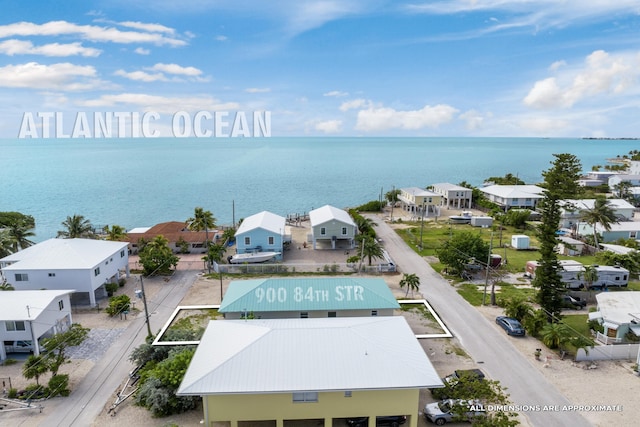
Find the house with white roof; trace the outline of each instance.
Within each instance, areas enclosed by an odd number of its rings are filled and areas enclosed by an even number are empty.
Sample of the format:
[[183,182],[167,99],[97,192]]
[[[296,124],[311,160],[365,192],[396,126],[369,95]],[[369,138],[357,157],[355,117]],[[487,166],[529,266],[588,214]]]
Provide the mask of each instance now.
[[471,208],[472,202],[472,189],[449,183],[436,183],[429,187],[430,190],[441,196],[441,205],[446,207],[448,209],[452,208],[459,209],[466,209]]
[[75,290],[74,299],[88,296],[90,305],[95,307],[97,298],[106,296],[105,284],[119,280],[123,272],[129,278],[129,264],[128,243],[88,239],[54,239],[42,242],[0,259],[0,271],[5,280],[17,290]]
[[323,426],[344,425],[346,418],[367,416],[372,420],[381,415],[407,415],[407,427],[417,427],[420,389],[444,386],[440,378],[403,316],[357,317],[302,319],[263,319],[210,321],[177,392],[181,396],[203,396],[204,425],[209,426],[219,423],[232,427],[267,421],[276,426],[283,426],[286,420],[312,420]]
[[441,205],[442,196],[432,191],[416,187],[409,187],[407,188],[401,188],[398,198],[404,211],[421,216],[428,216],[430,212],[437,214],[437,206]]
[[295,318],[342,317],[391,316],[400,306],[383,278],[337,277],[323,278],[305,277],[303,278],[278,278],[243,280],[231,281],[218,312],[225,314],[225,319],[256,318]]
[[332,249],[336,249],[340,243],[347,248],[355,248],[355,238],[357,231],[357,226],[349,214],[345,211],[326,204],[325,206],[313,210],[309,212],[309,216],[311,228],[311,238],[314,250],[319,243],[330,243]]
[[[595,224],[595,229],[598,234],[602,236],[602,238],[597,240],[602,243],[609,243],[614,242],[620,239],[632,239],[636,240],[640,239],[640,221],[624,221],[626,222],[613,223],[609,224],[610,229],[606,230],[600,223]],[[584,236],[593,235],[594,226],[590,224],[579,222],[577,225],[577,234]]]
[[599,341],[608,343],[623,342],[626,334],[630,332],[640,338],[640,292],[625,291],[623,292],[601,292],[596,295],[597,307],[597,311],[588,314],[590,320],[596,319],[604,326],[604,334],[598,336]]
[[[72,323],[70,296],[73,292],[72,290],[35,290],[23,291],[15,290],[0,293],[0,347],[0,361],[7,358],[7,354],[16,351],[28,351],[32,348],[35,355],[40,355],[40,346],[32,343],[39,343],[42,338],[46,338],[67,331]],[[18,346],[24,348],[14,348],[14,343]]]
[[539,201],[543,199],[543,193],[544,189],[535,185],[491,185],[484,187],[478,189],[492,202],[500,206],[506,211],[511,208],[528,209],[534,211]]
[[281,261],[285,241],[291,241],[290,232],[287,235],[286,218],[267,211],[264,211],[245,218],[238,228],[235,234],[237,250],[238,254],[258,252],[276,252],[280,254],[274,258]]
[[[592,210],[595,205],[596,199],[566,199],[561,201],[560,202],[560,213],[561,217],[560,228],[572,229],[579,221],[581,211]],[[607,199],[608,205],[614,212],[619,221],[632,221],[635,207],[624,199]]]

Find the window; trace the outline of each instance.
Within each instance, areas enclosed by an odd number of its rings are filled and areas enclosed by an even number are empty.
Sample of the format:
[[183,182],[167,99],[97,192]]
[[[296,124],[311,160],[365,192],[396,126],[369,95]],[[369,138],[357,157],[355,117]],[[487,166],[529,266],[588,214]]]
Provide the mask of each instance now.
[[123,249],[120,253],[121,258],[125,256],[125,252]]
[[326,235],[326,229],[325,227],[321,227],[320,232],[321,235]]
[[98,276],[100,273],[100,268],[98,267],[94,269],[94,276]]
[[306,402],[318,402],[318,392],[299,392],[297,393],[293,393],[293,401],[294,403],[299,402],[297,403]]
[[275,240],[273,236],[269,236],[268,239],[268,243],[269,245],[273,245],[275,244]]
[[337,317],[337,312],[333,311],[332,312],[328,312],[328,316],[329,318],[333,318]]
[[63,310],[64,308],[64,304],[63,300],[61,300],[58,302],[59,310]]
[[301,312],[300,314],[300,318],[307,318],[309,317],[308,312]]
[[345,391],[344,393],[344,397],[352,397],[352,391]]
[[20,281],[28,281],[28,274],[20,273],[16,273],[15,275],[15,279],[17,282]]
[[632,239],[636,239],[637,233],[636,231],[631,231],[629,235],[629,238]]
[[54,273],[48,273],[48,277],[54,277],[57,275]]
[[6,321],[5,323],[7,332],[8,331],[24,331],[26,330],[24,321]]
[[251,238],[248,236],[244,238],[244,244],[247,246],[251,245]]
[[342,227],[342,235],[347,235],[347,227]]
[[372,310],[371,312],[371,316],[376,316],[378,315],[378,311],[376,310]]

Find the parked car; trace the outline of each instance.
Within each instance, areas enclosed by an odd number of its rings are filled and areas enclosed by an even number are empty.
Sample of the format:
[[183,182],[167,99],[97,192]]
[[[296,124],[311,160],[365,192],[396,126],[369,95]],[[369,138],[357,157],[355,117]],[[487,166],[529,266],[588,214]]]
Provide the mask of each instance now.
[[458,386],[461,378],[472,381],[481,381],[485,378],[485,374],[479,369],[468,369],[464,370],[457,370],[443,378],[442,380],[445,385],[443,388],[434,388],[429,390],[435,399],[440,400],[451,398],[450,394],[453,389]]
[[[34,349],[33,342],[29,340],[20,340],[16,341],[4,341],[4,344],[6,353],[34,353]],[[42,353],[42,348],[40,350]]]
[[457,421],[461,421],[460,416],[466,421],[470,421],[475,418],[485,416],[486,414],[484,407],[480,401],[473,401],[461,400],[448,399],[438,402],[426,404],[424,411],[425,419],[437,425],[443,425],[448,422]]
[[[397,427],[405,423],[408,417],[404,416],[377,416],[376,419],[376,426],[383,427]],[[367,427],[369,418],[367,417],[361,417],[355,418],[347,419],[347,425],[351,427]]]
[[587,306],[586,301],[580,299],[580,298],[569,296],[571,295],[563,295],[562,298],[563,306],[564,308],[575,309],[581,309]]
[[506,331],[508,335],[515,336],[525,336],[525,329],[517,319],[505,316],[498,316],[496,319],[496,323],[502,327]]

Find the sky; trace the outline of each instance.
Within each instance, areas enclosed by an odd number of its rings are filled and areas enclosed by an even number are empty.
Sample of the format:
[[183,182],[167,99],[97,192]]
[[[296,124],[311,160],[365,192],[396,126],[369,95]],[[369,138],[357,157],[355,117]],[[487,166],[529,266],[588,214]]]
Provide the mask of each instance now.
[[0,138],[90,137],[97,136],[321,136],[640,137],[640,0],[309,0],[172,0],[44,1],[0,0]]

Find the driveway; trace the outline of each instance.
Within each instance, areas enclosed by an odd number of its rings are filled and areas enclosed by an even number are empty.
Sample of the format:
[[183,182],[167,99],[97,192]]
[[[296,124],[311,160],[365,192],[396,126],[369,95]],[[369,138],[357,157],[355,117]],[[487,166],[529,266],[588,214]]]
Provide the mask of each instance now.
[[[408,247],[389,225],[376,216],[366,215],[377,223],[376,232],[385,243],[385,248],[402,272],[417,274],[420,279],[420,291],[426,298],[470,356],[492,379],[499,380],[502,386],[507,388],[512,402],[516,407],[511,409],[528,419],[531,425],[548,427],[581,426],[591,425],[579,412],[558,410],[554,408],[573,405],[532,365],[533,355],[530,361],[512,345],[510,340],[518,338],[508,337],[497,329],[472,306],[465,301],[448,282],[443,278],[421,257]],[[545,407],[551,406],[553,410],[544,411]]]

